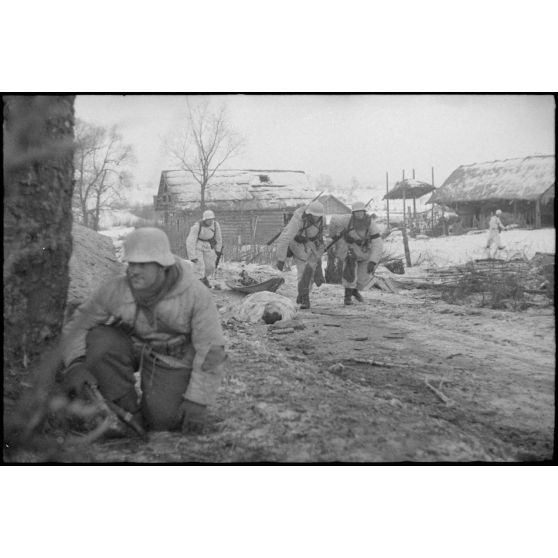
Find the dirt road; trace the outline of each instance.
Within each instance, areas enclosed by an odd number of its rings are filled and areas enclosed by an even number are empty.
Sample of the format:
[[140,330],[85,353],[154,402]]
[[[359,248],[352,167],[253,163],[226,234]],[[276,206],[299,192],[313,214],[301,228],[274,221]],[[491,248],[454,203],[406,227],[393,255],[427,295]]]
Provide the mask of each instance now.
[[[169,462],[173,461],[230,462],[330,462],[535,461],[552,459],[554,446],[555,340],[553,307],[516,313],[447,305],[425,291],[404,291],[395,295],[376,290],[363,293],[366,302],[348,307],[342,305],[342,288],[337,285],[324,285],[312,295],[312,310],[300,312],[298,319],[305,328],[286,334],[274,334],[267,325],[240,323],[230,318],[230,307],[242,297],[230,291],[213,291],[221,309],[229,344],[230,364],[206,435],[186,437],[170,433],[154,433],[147,444],[117,441],[96,443],[88,458],[97,461]],[[295,297],[294,275],[287,273],[287,283],[278,291],[286,296]]]

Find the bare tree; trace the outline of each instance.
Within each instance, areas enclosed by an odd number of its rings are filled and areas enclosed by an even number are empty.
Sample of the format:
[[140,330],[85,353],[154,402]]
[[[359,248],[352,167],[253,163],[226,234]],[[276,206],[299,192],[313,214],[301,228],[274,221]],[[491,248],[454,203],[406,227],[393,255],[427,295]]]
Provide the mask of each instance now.
[[77,119],[75,130],[75,183],[73,203],[74,213],[83,225],[98,230],[102,209],[109,208],[120,198],[122,189],[130,186],[131,176],[127,166],[134,161],[133,147],[124,143],[116,127],[107,128],[90,124]]
[[225,104],[215,111],[211,109],[209,102],[205,101],[193,108],[187,101],[187,113],[181,130],[172,138],[166,142],[166,147],[182,170],[189,172],[200,187],[200,202],[201,210],[205,210],[205,199],[207,186],[209,181],[223,164],[235,155],[239,153],[244,145],[244,139],[229,126]]

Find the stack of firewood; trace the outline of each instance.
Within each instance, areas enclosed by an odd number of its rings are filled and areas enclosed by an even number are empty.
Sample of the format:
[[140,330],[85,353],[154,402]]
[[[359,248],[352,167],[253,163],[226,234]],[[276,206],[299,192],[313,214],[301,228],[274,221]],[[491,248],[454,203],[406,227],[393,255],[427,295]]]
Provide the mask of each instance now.
[[527,283],[531,268],[529,261],[520,259],[508,260],[484,259],[486,260],[475,260],[463,265],[440,268],[430,268],[426,270],[428,278],[446,286],[457,285],[466,276],[473,274],[481,281],[492,282],[497,282],[501,277],[513,274],[519,283]]

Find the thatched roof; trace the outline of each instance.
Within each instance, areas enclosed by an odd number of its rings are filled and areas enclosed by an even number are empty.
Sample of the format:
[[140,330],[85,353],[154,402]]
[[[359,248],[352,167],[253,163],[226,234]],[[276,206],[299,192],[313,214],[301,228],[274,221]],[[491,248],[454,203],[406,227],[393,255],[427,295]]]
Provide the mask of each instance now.
[[[214,209],[225,210],[241,209],[245,210],[294,208],[307,203],[319,194],[311,185],[304,171],[276,170],[251,170],[218,170],[210,180],[205,192],[206,207]],[[162,171],[157,200],[157,206],[160,202],[169,201],[175,209],[195,210],[200,206],[200,186],[189,172],[178,170]]]
[[403,179],[395,184],[395,185],[388,193],[384,195],[383,199],[387,199],[391,200],[398,199],[403,199],[404,196],[406,199],[419,198],[431,192],[435,189],[431,184],[414,179]]
[[555,184],[555,156],[546,155],[471,164],[458,167],[433,194],[429,202],[443,203],[470,202],[492,200],[534,200],[540,197]]

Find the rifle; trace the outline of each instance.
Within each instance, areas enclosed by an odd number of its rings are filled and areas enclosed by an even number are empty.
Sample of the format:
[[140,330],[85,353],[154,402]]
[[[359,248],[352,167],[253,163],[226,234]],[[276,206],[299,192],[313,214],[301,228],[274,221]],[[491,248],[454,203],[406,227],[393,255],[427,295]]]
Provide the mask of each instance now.
[[[340,236],[331,241],[330,244],[326,247],[324,251],[326,252],[342,237]],[[373,197],[365,204],[365,208],[373,201]]]
[[218,266],[222,256],[222,249],[221,251],[217,253],[217,256],[215,264],[215,270],[217,270]]
[[133,430],[143,441],[147,441],[147,434],[142,425],[135,421],[133,419],[132,415],[113,402],[103,397],[100,393],[97,387],[89,384],[85,384],[85,388],[88,392],[90,396],[95,402],[99,408],[109,414],[113,414]]
[[[266,246],[269,246],[273,244],[281,234],[283,232],[284,228],[283,227],[276,235],[266,242]],[[248,260],[247,259],[246,264],[250,263],[260,255],[262,251],[260,250],[253,256]],[[307,204],[306,208],[307,207],[313,202],[319,199],[324,192],[323,190],[322,192]]]

